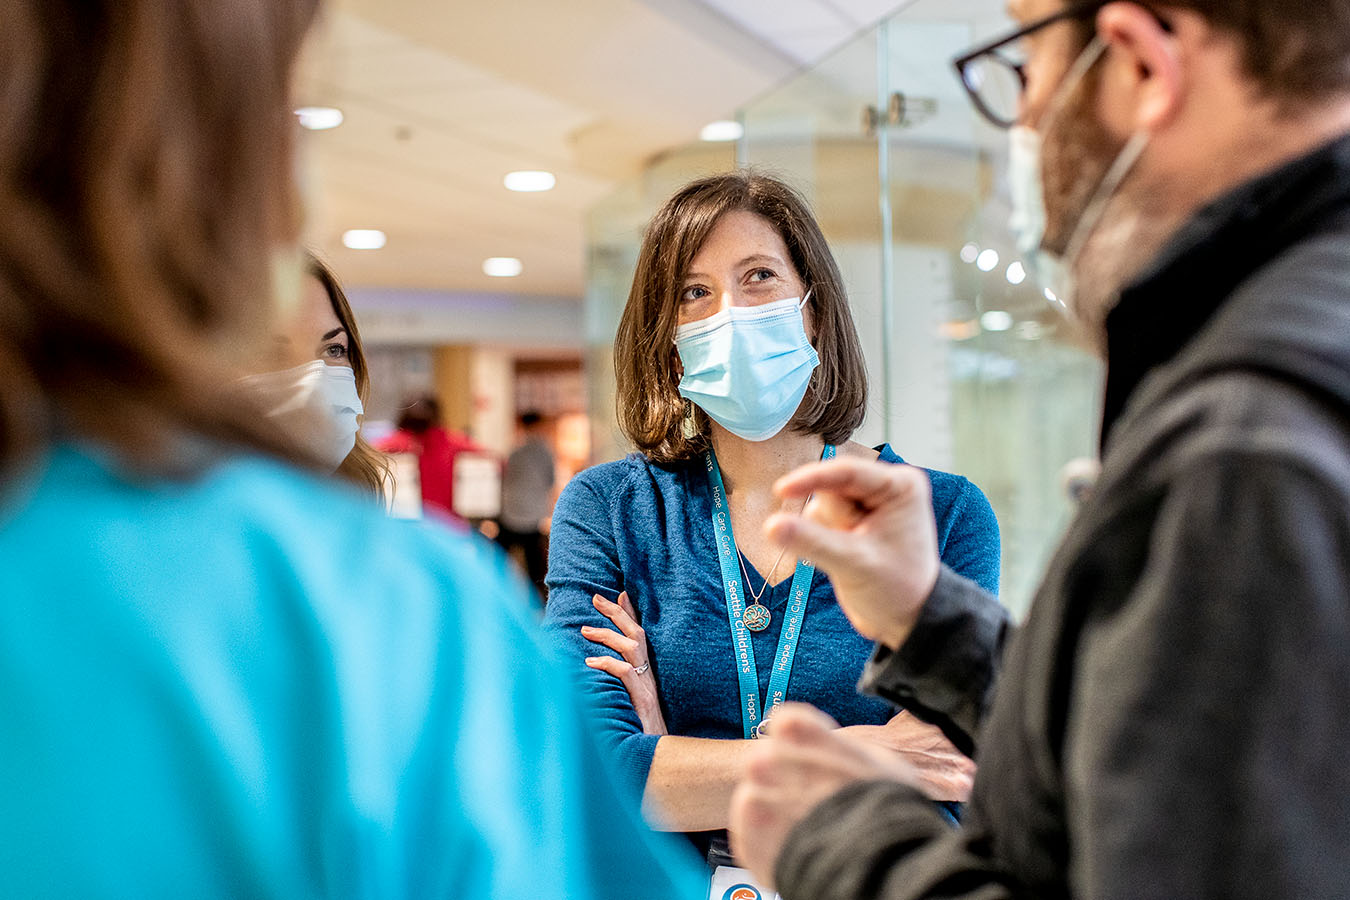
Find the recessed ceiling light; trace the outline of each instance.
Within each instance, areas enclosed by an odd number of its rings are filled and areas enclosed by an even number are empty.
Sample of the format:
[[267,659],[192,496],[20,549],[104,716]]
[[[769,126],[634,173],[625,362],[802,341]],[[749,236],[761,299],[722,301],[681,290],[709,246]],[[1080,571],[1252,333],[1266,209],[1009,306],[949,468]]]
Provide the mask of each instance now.
[[1015,261],[1008,266],[1006,273],[1006,278],[1009,283],[1014,286],[1022,284],[1026,280],[1027,274],[1024,264],[1020,261]]
[[1013,317],[1008,312],[1001,310],[990,310],[981,315],[980,324],[986,331],[995,332],[1003,332],[1009,330],[1013,324]]
[[726,142],[739,140],[744,135],[744,129],[740,122],[729,120],[711,122],[700,130],[700,139],[709,142]]
[[482,268],[485,275],[496,277],[514,277],[520,275],[523,270],[523,265],[520,259],[507,257],[495,257],[484,260]]
[[980,252],[980,248],[974,243],[967,243],[962,248],[960,252],[960,257],[963,262],[973,264],[976,260]]
[[325,130],[334,128],[342,124],[344,120],[344,114],[338,108],[309,106],[296,109],[295,114],[298,118],[301,125],[310,130]]
[[504,185],[507,189],[518,192],[539,192],[551,190],[556,185],[556,178],[552,173],[545,171],[516,171],[507,174],[504,178]]
[[361,250],[377,250],[382,248],[386,245],[387,237],[383,231],[371,229],[353,229],[345,232],[342,237],[343,245],[350,249]]
[[987,249],[978,254],[976,262],[977,268],[984,272],[990,272],[999,265],[1000,257],[998,251],[991,249]]

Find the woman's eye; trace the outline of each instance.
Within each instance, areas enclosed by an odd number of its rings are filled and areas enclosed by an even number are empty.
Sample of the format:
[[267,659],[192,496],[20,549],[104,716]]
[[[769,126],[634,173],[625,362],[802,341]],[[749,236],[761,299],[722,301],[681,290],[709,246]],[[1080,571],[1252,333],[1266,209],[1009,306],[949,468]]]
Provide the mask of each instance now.
[[338,360],[346,360],[348,357],[348,348],[339,344],[330,344],[323,348],[323,354],[326,358]]
[[758,269],[750,273],[750,281],[755,282],[762,282],[776,277],[776,273],[768,269]]
[[710,295],[706,288],[696,286],[694,287],[686,288],[681,295],[681,302],[688,302],[702,299]]

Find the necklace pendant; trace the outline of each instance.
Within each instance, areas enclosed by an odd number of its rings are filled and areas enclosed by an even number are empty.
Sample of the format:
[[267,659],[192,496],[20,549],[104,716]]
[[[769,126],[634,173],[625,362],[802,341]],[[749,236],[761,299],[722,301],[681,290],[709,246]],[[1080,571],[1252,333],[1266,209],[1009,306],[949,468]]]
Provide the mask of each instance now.
[[764,631],[769,625],[771,620],[771,614],[768,608],[757,603],[747,607],[743,612],[742,621],[746,628],[754,632]]

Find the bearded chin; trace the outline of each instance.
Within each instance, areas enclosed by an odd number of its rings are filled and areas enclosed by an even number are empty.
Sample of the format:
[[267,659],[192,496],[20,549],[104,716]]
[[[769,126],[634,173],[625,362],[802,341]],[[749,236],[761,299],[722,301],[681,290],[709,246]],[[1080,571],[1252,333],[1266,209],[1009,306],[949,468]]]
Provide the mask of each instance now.
[[1119,301],[1122,291],[1152,259],[1160,247],[1153,237],[1158,231],[1149,226],[1146,215],[1130,203],[1127,195],[1123,193],[1114,197],[1107,212],[1072,265],[1075,288],[1068,302],[1069,311],[1087,342],[1104,358],[1106,351],[1106,318]]
[[1129,174],[1106,204],[1098,222],[1082,222],[1087,209],[1128,141],[1110,134],[1094,115],[1096,78],[1088,78],[1066,105],[1046,146],[1043,178],[1046,189],[1047,231],[1043,247],[1063,258],[1080,225],[1092,228],[1087,236],[1078,236],[1081,245],[1075,259],[1064,259],[1074,279],[1074,289],[1066,301],[1072,317],[1086,341],[1103,356],[1106,348],[1105,321],[1124,289],[1153,259],[1179,223],[1166,213],[1159,185],[1151,185],[1141,167]]

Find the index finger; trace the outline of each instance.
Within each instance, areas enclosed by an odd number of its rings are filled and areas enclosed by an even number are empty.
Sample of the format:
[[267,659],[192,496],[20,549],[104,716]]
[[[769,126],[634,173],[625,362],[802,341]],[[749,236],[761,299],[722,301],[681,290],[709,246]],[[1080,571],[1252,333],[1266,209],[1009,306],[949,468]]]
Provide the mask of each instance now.
[[812,463],[797,469],[779,479],[774,486],[774,493],[781,498],[804,497],[814,492],[825,491],[832,492],[870,509],[884,502],[923,488],[926,477],[923,472],[912,466],[855,459],[837,459],[829,461]]
[[[645,640],[645,634],[641,630],[631,610],[631,606],[627,609],[619,602],[611,601],[599,594],[594,594],[592,603],[599,612],[611,621],[616,628],[627,637],[634,640]],[[620,594],[619,601],[625,600],[625,594]]]

